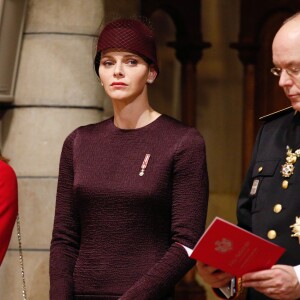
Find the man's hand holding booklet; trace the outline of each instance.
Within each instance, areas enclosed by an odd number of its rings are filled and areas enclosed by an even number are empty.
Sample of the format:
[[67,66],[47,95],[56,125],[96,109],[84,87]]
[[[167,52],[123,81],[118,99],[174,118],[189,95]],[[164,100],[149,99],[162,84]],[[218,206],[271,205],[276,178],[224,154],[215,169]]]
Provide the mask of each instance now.
[[[201,262],[233,275],[238,278],[247,273],[271,268],[285,251],[285,249],[262,238],[231,223],[218,217],[216,217],[209,226],[199,240],[194,249],[190,249],[186,246],[182,245],[190,257]],[[232,279],[228,286],[219,289],[229,300],[237,291],[235,278]]]
[[182,245],[186,250],[189,256],[194,259],[239,277],[246,273],[268,269],[273,266],[284,252],[285,249],[235,225],[223,219],[216,217],[209,226],[199,240],[194,249],[190,249]]

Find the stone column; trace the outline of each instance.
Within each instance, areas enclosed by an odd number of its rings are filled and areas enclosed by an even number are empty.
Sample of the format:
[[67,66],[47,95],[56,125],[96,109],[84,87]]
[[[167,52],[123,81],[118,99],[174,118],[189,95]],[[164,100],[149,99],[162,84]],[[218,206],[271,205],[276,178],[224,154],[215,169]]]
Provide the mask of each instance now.
[[256,42],[250,43],[240,42],[242,43],[232,43],[232,47],[239,51],[239,58],[243,65],[244,70],[243,77],[243,120],[244,118],[242,129],[242,175],[245,176],[252,156],[252,152],[255,140],[256,133],[255,124],[255,105],[256,89],[255,84],[256,65],[257,55],[259,47],[254,43]]
[[[99,121],[103,118],[104,95],[101,87],[93,70],[93,46],[94,38],[104,12],[103,1],[95,0],[56,0],[52,1],[44,0],[32,0],[28,2],[26,22],[16,87],[15,101],[5,113],[2,119],[2,146],[3,154],[9,157],[18,177],[19,189],[19,208],[28,299],[33,300],[49,299],[49,277],[48,273],[49,257],[49,249],[53,224],[56,191],[59,160],[62,144],[67,135],[78,126]],[[21,273],[19,265],[17,236],[15,228],[8,252],[0,269],[0,299],[21,299],[22,291]]]

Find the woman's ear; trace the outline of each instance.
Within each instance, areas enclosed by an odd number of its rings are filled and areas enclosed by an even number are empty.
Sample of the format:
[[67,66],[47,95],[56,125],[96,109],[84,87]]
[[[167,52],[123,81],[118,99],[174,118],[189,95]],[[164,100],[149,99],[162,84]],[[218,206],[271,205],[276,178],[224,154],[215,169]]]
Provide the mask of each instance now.
[[155,69],[153,65],[150,65],[149,67],[149,71],[147,81],[147,83],[151,84],[152,83],[153,83],[157,76],[157,71]]

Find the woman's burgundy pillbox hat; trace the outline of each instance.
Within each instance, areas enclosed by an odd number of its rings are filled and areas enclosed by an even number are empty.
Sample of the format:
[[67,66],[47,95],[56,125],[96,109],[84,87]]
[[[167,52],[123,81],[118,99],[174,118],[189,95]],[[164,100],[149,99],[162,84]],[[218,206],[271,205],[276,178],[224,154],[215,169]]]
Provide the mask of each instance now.
[[95,69],[98,76],[99,61],[97,65],[96,59],[100,60],[99,54],[104,50],[111,48],[123,49],[141,56],[149,60],[154,66],[158,74],[159,70],[157,62],[155,39],[153,32],[149,27],[140,20],[130,19],[118,19],[113,21],[106,25],[100,34],[98,39],[97,48],[97,54],[95,60]]

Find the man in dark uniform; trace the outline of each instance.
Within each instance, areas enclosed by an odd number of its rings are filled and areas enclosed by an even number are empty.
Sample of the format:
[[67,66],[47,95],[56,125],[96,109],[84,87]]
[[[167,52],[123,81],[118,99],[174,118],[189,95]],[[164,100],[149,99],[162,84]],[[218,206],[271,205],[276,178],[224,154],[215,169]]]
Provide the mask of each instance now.
[[[274,38],[272,47],[274,68],[271,69],[272,73],[279,77],[279,84],[283,89],[286,95],[290,100],[292,107],[265,117],[265,122],[258,134],[255,145],[251,162],[238,202],[237,213],[238,225],[286,249],[286,251],[277,264],[270,269],[246,274],[241,278],[241,286],[247,289],[247,300],[278,299],[300,299],[300,167],[300,23],[300,12],[287,20],[279,30]],[[198,271],[203,280],[214,288],[224,289],[229,284],[232,276],[205,264],[197,262]],[[216,289],[218,295],[220,290]]]

